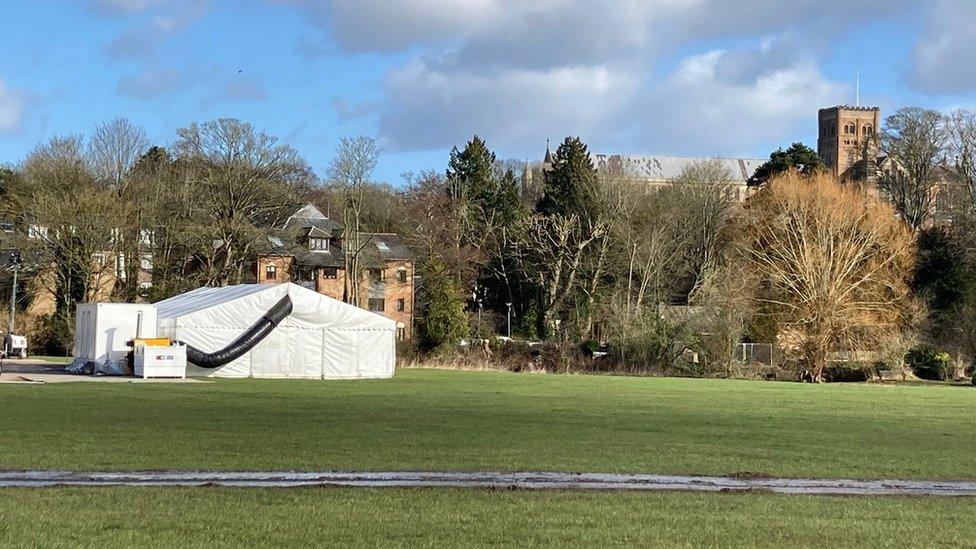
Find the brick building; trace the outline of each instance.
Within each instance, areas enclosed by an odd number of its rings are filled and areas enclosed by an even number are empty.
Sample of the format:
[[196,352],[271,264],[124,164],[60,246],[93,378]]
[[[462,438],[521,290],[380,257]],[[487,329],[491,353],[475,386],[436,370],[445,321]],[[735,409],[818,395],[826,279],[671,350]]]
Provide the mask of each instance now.
[[[338,300],[352,302],[345,266],[346,244],[343,240],[343,231],[340,225],[323,214],[309,203],[291,216],[279,231],[279,235],[270,239],[270,249],[256,261],[255,272],[257,283],[293,282]],[[414,267],[412,255],[398,235],[386,233],[360,233],[358,241],[360,270],[358,303],[363,307],[397,321],[399,338],[408,339],[412,335],[414,300]]]

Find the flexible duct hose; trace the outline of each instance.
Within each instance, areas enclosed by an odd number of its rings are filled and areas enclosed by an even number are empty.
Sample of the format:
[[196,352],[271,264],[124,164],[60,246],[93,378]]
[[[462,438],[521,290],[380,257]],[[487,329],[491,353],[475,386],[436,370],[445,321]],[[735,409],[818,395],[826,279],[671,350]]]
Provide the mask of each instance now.
[[269,311],[231,343],[222,349],[208,353],[186,343],[187,361],[201,368],[212,369],[220,367],[238,358],[253,348],[275,329],[280,322],[290,315],[293,310],[293,304],[289,296],[285,295]]

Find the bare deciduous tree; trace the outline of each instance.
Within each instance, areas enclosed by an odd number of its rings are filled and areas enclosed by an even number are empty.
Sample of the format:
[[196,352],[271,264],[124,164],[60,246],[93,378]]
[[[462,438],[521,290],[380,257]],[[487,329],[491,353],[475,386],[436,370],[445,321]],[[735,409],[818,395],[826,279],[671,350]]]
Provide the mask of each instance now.
[[201,124],[195,123],[177,131],[179,138],[174,147],[183,175],[193,188],[185,206],[193,211],[194,228],[186,228],[195,241],[189,261],[199,263],[204,273],[204,282],[209,285],[225,285],[242,281],[244,270],[254,258],[255,252],[272,228],[282,222],[297,206],[297,188],[307,183],[312,176],[307,164],[292,147],[279,144],[277,138],[253,128],[250,124],[233,119],[219,119]]
[[360,281],[361,277],[360,255],[368,241],[364,242],[362,236],[363,229],[362,224],[364,211],[367,206],[365,196],[380,154],[380,150],[374,138],[361,136],[353,138],[342,138],[336,153],[329,167],[329,182],[338,188],[343,196],[342,209],[344,265],[346,275],[344,279],[344,301],[354,305],[360,305],[361,297]]
[[950,155],[955,173],[964,185],[965,194],[963,198],[967,208],[976,208],[976,115],[972,111],[958,110],[949,115],[946,126],[949,142],[948,146]]
[[538,287],[541,295],[539,304],[540,326],[545,333],[556,333],[556,316],[570,295],[580,290],[580,277],[582,264],[592,244],[602,238],[607,230],[606,220],[595,220],[584,225],[576,214],[555,214],[546,216],[537,214],[521,220],[517,239],[513,244],[513,254],[524,276]]
[[914,240],[911,233],[887,204],[869,197],[855,188],[842,186],[833,177],[823,174],[804,179],[794,172],[774,179],[754,200],[744,250],[750,266],[755,272],[760,284],[758,299],[763,312],[772,316],[777,326],[777,338],[784,349],[793,353],[817,380],[821,378],[830,352],[869,350],[882,339],[901,330],[908,319],[911,302],[907,283],[915,258]]
[[732,214],[736,199],[731,175],[721,162],[715,159],[696,162],[685,168],[669,187],[663,190],[660,199],[672,201],[675,226],[671,233],[682,242],[679,248],[681,267],[680,277],[684,280],[682,291],[691,300],[715,266],[721,250],[728,241],[727,227]]
[[932,216],[939,184],[938,169],[946,157],[948,139],[945,116],[935,111],[913,107],[901,109],[886,119],[880,142],[881,151],[886,157],[879,174],[878,184],[880,189],[911,228],[917,230],[925,225]]
[[110,121],[97,125],[88,142],[88,152],[95,176],[117,190],[120,195],[124,193],[127,177],[140,157],[149,147],[149,140],[145,131],[124,118],[116,118]]
[[115,281],[115,265],[119,250],[116,230],[120,219],[126,219],[129,206],[113,191],[98,184],[84,153],[84,140],[79,136],[55,137],[49,142],[36,148],[25,161],[23,169],[12,190],[20,204],[18,245],[23,251],[28,264],[36,267],[35,290],[53,299],[51,333],[65,349],[71,340],[71,318],[75,302],[106,298]]

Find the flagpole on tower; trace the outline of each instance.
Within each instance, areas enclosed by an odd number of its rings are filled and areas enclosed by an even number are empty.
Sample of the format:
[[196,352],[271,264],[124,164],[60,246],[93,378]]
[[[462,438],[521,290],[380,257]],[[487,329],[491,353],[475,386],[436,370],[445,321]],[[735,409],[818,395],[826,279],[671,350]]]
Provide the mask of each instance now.
[[856,72],[856,89],[855,106],[859,108],[859,92],[860,76],[860,72],[858,69]]

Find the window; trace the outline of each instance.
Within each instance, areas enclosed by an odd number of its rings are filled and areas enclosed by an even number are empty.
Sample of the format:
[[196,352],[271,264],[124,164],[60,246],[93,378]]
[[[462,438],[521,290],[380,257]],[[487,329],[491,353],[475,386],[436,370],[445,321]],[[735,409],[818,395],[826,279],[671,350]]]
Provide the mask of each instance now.
[[145,271],[150,271],[153,269],[152,260],[152,255],[143,255],[140,260],[140,268]]
[[869,136],[873,135],[873,127],[870,125],[865,125],[862,130],[864,136]]
[[386,252],[390,251],[390,249],[387,244],[386,242],[380,241],[375,242],[377,249],[381,251]]
[[855,132],[855,125],[849,123],[844,125],[844,133],[847,134],[854,134]]
[[407,281],[407,273],[406,269],[399,269],[397,272],[397,278],[398,282],[402,283],[406,283]]
[[35,239],[40,239],[47,238],[48,234],[48,228],[45,226],[33,225],[28,226],[28,238]]
[[265,270],[265,279],[269,280],[273,280],[277,278],[277,269],[276,265],[272,264],[267,264]]
[[324,238],[309,238],[309,249],[312,251],[329,251],[328,240]]
[[106,264],[106,256],[102,253],[94,253],[93,256],[94,263],[99,267],[104,267]]
[[383,269],[377,268],[369,268],[368,271],[368,275],[371,282],[381,282],[385,281],[385,273]]
[[385,312],[385,300],[380,298],[368,298],[368,310],[376,312]]
[[405,309],[405,299],[400,297],[397,301],[396,310],[401,312],[406,310]]
[[333,267],[324,267],[322,270],[322,275],[321,275],[323,279],[337,279],[337,268]]

